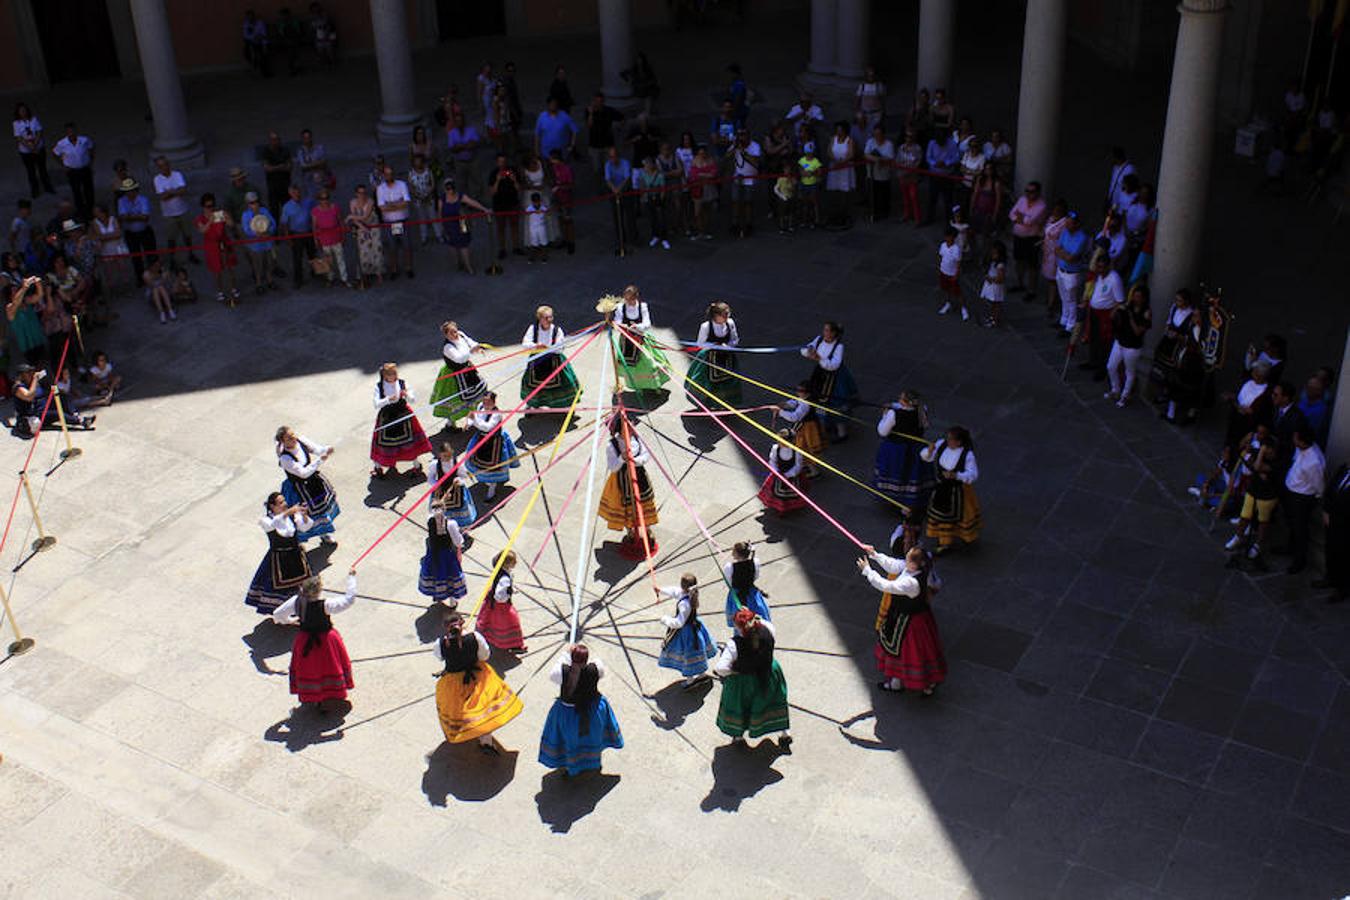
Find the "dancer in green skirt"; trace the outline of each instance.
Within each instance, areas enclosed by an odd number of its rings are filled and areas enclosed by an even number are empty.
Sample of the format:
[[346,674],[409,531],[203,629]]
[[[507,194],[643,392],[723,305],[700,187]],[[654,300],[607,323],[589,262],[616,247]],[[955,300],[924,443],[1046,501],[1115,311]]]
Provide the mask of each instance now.
[[433,415],[447,420],[447,427],[456,431],[459,427],[459,420],[468,416],[488,389],[476,368],[470,364],[470,354],[486,352],[480,345],[460,329],[455,321],[445,321],[441,327],[444,340],[442,351],[444,362],[430,396]]
[[[717,347],[702,346],[697,352],[688,372],[689,379],[730,405],[739,405],[742,396],[740,380],[734,373],[739,369],[734,353]],[[705,322],[701,324],[697,341],[701,345],[712,344],[730,347],[738,347],[739,337],[730,306],[722,301],[715,301],[708,306]],[[706,395],[696,390],[688,391],[690,398],[716,409],[717,404],[708,404]]]
[[[536,322],[528,327],[522,339],[522,346],[539,350],[531,355],[521,382],[520,394],[523,400],[539,385],[547,383],[546,387],[527,401],[530,407],[564,407],[570,405],[581,388],[570,364],[566,363],[561,351],[565,335],[563,329],[554,323],[554,313],[552,307],[543,304],[536,309]],[[554,372],[561,365],[561,371]]]
[[628,332],[628,337],[616,330],[612,331],[611,338],[619,362],[620,374],[629,389],[637,391],[661,391],[669,380],[669,363],[665,354],[648,334],[652,326],[648,304],[641,300],[639,289],[633,284],[624,289],[623,302],[613,313],[613,323]]
[[778,662],[773,657],[775,631],[771,623],[761,619],[750,609],[742,608],[734,616],[736,634],[726,645],[712,669],[724,680],[716,726],[736,743],[743,744],[747,733],[752,739],[780,731],[779,746],[786,751],[793,740],[788,732],[789,712],[786,682]]

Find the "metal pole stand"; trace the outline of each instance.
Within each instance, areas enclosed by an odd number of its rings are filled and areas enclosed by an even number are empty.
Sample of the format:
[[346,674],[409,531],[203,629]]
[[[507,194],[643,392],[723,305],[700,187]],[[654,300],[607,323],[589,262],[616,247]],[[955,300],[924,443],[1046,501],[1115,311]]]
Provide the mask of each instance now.
[[627,237],[624,226],[624,214],[622,194],[615,192],[615,206],[616,226],[619,245],[617,255],[621,258],[626,258],[627,254]]
[[35,640],[22,635],[13,614],[8,597],[4,590],[0,586],[0,604],[15,634],[15,640],[8,645],[7,651],[9,656],[17,656],[26,653],[35,646]]
[[498,257],[499,251],[497,244],[496,213],[486,217],[487,226],[489,230],[490,239],[489,243],[490,249],[490,256],[489,263],[484,269],[485,274],[489,276],[503,275],[504,269]]
[[81,448],[73,447],[59,390],[54,390],[53,397],[58,413],[59,422],[66,446],[59,454],[62,460],[74,459],[79,457],[82,453]]
[[56,537],[45,533],[34,496],[31,489],[31,485],[27,476],[26,470],[22,470],[19,474],[30,508],[34,522],[37,528],[39,537],[34,541],[31,548],[34,553],[43,551],[56,544]]

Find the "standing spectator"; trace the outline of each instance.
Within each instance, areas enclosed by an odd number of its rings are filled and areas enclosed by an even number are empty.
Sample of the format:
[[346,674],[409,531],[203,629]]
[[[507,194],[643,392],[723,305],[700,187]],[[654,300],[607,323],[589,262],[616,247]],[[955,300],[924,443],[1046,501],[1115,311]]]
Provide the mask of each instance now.
[[249,193],[259,193],[258,188],[249,181],[244,170],[239,167],[232,167],[229,171],[230,185],[224,201],[224,210],[230,217],[234,223],[239,223],[247,204],[245,199]]
[[1326,569],[1325,577],[1311,583],[1315,589],[1331,589],[1335,592],[1328,596],[1326,602],[1331,603],[1344,602],[1350,594],[1350,468],[1342,464],[1328,484],[1322,507],[1322,516],[1325,529],[1325,542],[1324,557]]
[[588,155],[593,168],[598,174],[603,169],[610,149],[616,146],[614,126],[625,118],[622,113],[606,105],[603,93],[597,92],[593,96],[586,113]]
[[293,77],[300,72],[299,57],[301,48],[304,43],[304,35],[302,25],[293,15],[289,7],[282,7],[278,12],[278,17],[276,27],[276,44],[285,56],[288,76]]
[[742,69],[739,63],[733,62],[727,66],[727,72],[730,78],[727,92],[727,96],[732,104],[736,127],[745,128],[748,119],[750,102],[749,89],[743,75]]
[[797,160],[797,164],[801,201],[801,221],[804,226],[813,230],[818,226],[820,219],[820,183],[823,177],[824,164],[816,154],[815,143],[807,142],[803,147],[803,155]]
[[1136,377],[1137,362],[1142,351],[1144,336],[1150,328],[1152,320],[1148,287],[1142,283],[1131,287],[1127,303],[1113,310],[1112,331],[1113,343],[1107,366],[1110,387],[1104,398],[1115,399],[1117,408],[1124,408],[1133,395]]
[[121,183],[121,195],[117,202],[117,216],[122,226],[123,234],[131,259],[136,281],[140,282],[146,263],[146,257],[141,254],[152,253],[157,247],[155,235],[150,223],[151,206],[148,198],[141,194],[138,181],[128,178]]
[[312,2],[309,6],[309,25],[317,58],[320,66],[326,68],[335,64],[336,44],[338,36],[336,26],[331,16],[325,13],[319,2]]
[[532,153],[526,153],[517,171],[519,188],[522,196],[538,191],[543,198],[546,211],[545,219],[548,230],[550,245],[559,240],[559,232],[550,210],[549,193],[547,182],[549,173],[540,159]]
[[1059,233],[1055,250],[1057,265],[1056,284],[1061,306],[1059,325],[1066,336],[1072,334],[1076,321],[1079,291],[1092,244],[1090,237],[1082,227],[1077,211],[1068,211],[1066,228]]
[[828,223],[840,227],[847,227],[852,221],[848,211],[849,196],[856,187],[855,171],[851,164],[855,155],[855,145],[847,122],[840,120],[836,122],[829,150],[829,165],[826,177],[825,188],[831,200],[827,213]]
[[700,144],[695,151],[689,171],[690,194],[692,210],[692,228],[691,239],[712,240],[709,223],[709,206],[717,200],[718,167],[706,145]]
[[81,216],[88,218],[95,202],[92,166],[95,155],[94,143],[88,136],[79,134],[74,122],[67,122],[64,127],[65,133],[52,149],[52,154],[62,162],[72,194],[72,199]]
[[928,142],[926,153],[929,189],[926,222],[935,221],[939,210],[946,211],[953,205],[954,183],[959,180],[957,174],[961,156],[958,140],[954,131],[935,130],[933,138]]
[[500,83],[494,83],[489,101],[489,107],[485,122],[485,128],[488,136],[499,152],[508,150],[510,136],[508,123],[509,115],[504,89]]
[[662,193],[664,224],[667,232],[678,232],[681,226],[681,218],[683,210],[682,200],[684,195],[685,168],[680,158],[676,155],[674,147],[669,141],[661,142],[655,161],[663,176],[665,188]]
[[111,290],[119,290],[127,285],[130,280],[126,257],[128,250],[119,221],[105,206],[97,204],[94,208],[93,229],[99,241],[99,253],[101,265],[104,275],[104,284]]
[[536,120],[534,134],[534,146],[536,154],[543,158],[551,158],[556,150],[562,154],[564,159],[573,156],[578,128],[569,114],[560,108],[557,98],[550,96],[546,104],[546,109],[540,113]]
[[507,120],[504,124],[509,139],[508,148],[511,152],[517,152],[519,148],[519,131],[524,120],[523,108],[521,103],[519,89],[516,79],[516,67],[514,61],[507,61],[503,67],[503,73],[500,84],[506,103]]
[[1129,159],[1124,148],[1118,145],[1111,148],[1110,154],[1111,170],[1105,198],[1104,211],[1109,211],[1113,209],[1124,209],[1128,204],[1122,203],[1125,187],[1125,178],[1136,173],[1135,166]]
[[643,162],[643,167],[639,174],[639,184],[642,191],[643,208],[650,224],[652,235],[648,245],[655,247],[660,244],[664,250],[670,250],[665,212],[666,206],[665,176],[654,157],[649,156]]
[[567,78],[566,70],[561,64],[555,67],[554,76],[546,96],[546,104],[550,101],[555,102],[557,109],[569,115],[571,109],[575,104]]
[[282,143],[277,131],[270,131],[267,136],[267,142],[261,153],[267,192],[267,205],[269,209],[280,210],[288,196],[288,190],[292,180],[293,161],[290,153]]
[[1314,435],[1314,443],[1317,434],[1296,404],[1296,391],[1291,383],[1282,381],[1277,384],[1271,389],[1270,430],[1278,452],[1279,469],[1282,473],[1291,461],[1294,452],[1293,435],[1296,431],[1305,430]]
[[1282,379],[1287,351],[1287,342],[1280,334],[1270,333],[1263,336],[1261,352],[1257,352],[1254,346],[1249,345],[1245,352],[1243,365],[1246,370],[1250,371],[1258,364],[1264,364],[1269,367],[1271,380],[1277,381]]
[[725,100],[720,104],[719,111],[713,120],[710,129],[709,140],[711,148],[715,156],[720,160],[729,151],[734,144],[737,127],[735,115],[734,104],[729,100]]
[[1006,140],[1001,130],[993,129],[990,133],[990,139],[983,144],[983,151],[988,163],[993,166],[995,175],[1006,190],[1012,185],[1013,165],[1013,148]]
[[1118,272],[1110,267],[1108,258],[1099,250],[1093,258],[1091,266],[1094,276],[1090,293],[1079,306],[1084,310],[1086,332],[1084,339],[1089,345],[1089,360],[1079,365],[1080,369],[1092,371],[1094,381],[1106,380],[1106,368],[1113,342],[1114,312],[1125,303],[1124,284]]
[[499,153],[488,183],[490,202],[496,226],[497,259],[506,259],[509,244],[512,251],[517,255],[521,253],[520,184],[518,176],[505,154]]
[[33,239],[31,218],[32,208],[31,200],[26,199],[20,199],[17,204],[17,211],[9,230],[9,248],[21,258],[27,259],[33,253]]
[[638,52],[633,66],[622,73],[622,77],[631,84],[633,96],[643,101],[643,115],[650,117],[655,114],[656,103],[660,93],[660,84],[655,71],[644,52]]
[[491,113],[493,97],[495,92],[496,80],[493,75],[493,68],[490,61],[483,61],[475,78],[475,102],[478,108],[479,117],[486,122]]
[[425,246],[428,242],[430,233],[434,235],[438,242],[442,239],[442,225],[438,218],[434,175],[424,154],[413,154],[407,180],[412,203],[412,216],[420,222],[419,227],[421,244]]
[[528,250],[528,261],[531,265],[536,261],[547,264],[548,234],[547,216],[548,208],[540,192],[531,192],[529,203],[524,212],[526,239]]
[[31,197],[36,200],[40,193],[40,188],[48,193],[55,193],[50,180],[47,169],[44,137],[41,122],[26,103],[21,101],[15,105],[13,116],[13,132],[18,152],[25,169],[28,180]]
[[405,224],[408,218],[411,205],[411,196],[405,181],[396,179],[393,167],[385,166],[383,174],[383,180],[376,190],[376,200],[381,219],[387,226],[390,252],[389,275],[391,280],[399,278],[399,262],[405,261],[407,278],[415,278],[413,263],[413,245]]
[[977,136],[972,134],[964,139],[957,138],[961,149],[959,161],[962,191],[957,202],[968,211],[972,211],[972,196],[976,180],[984,170],[987,160],[983,152],[983,146]]
[[235,223],[226,210],[217,208],[215,195],[206,192],[200,199],[202,213],[196,218],[195,227],[202,236],[203,253],[207,270],[214,276],[217,288],[217,300],[233,307],[239,299],[239,292],[235,283],[233,270],[237,263],[232,241]]
[[322,188],[317,193],[318,201],[311,211],[311,220],[314,233],[315,246],[318,252],[327,263],[327,283],[331,287],[338,278],[344,284],[351,287],[351,282],[348,276],[343,243],[345,230],[340,209],[332,201],[330,191],[326,188]]
[[907,131],[913,131],[915,141],[925,147],[932,136],[932,107],[930,95],[926,88],[921,88],[916,94],[914,102],[907,114],[905,123]]
[[575,178],[572,170],[565,160],[561,149],[554,149],[549,156],[549,167],[552,197],[551,205],[556,212],[562,242],[569,255],[575,254],[575,226],[573,212]]
[[1131,272],[1131,284],[1138,279],[1133,276],[1133,271],[1143,250],[1151,222],[1154,216],[1154,192],[1152,184],[1141,184],[1133,202],[1124,210],[1124,221]]
[[783,122],[776,122],[762,142],[764,154],[763,159],[763,169],[770,173],[777,173],[781,171],[784,163],[793,161],[794,144]]
[[1225,448],[1232,448],[1238,444],[1242,436],[1254,430],[1258,424],[1270,427],[1272,402],[1270,394],[1269,367],[1259,362],[1250,372],[1250,377],[1236,393],[1226,393],[1222,396],[1230,405],[1224,443]]
[[907,126],[904,132],[904,142],[897,148],[895,164],[897,169],[896,179],[901,197],[902,214],[900,219],[911,221],[917,226],[922,224],[922,213],[918,196],[919,172],[924,164],[924,148],[920,142],[914,128]]
[[241,219],[241,226],[247,240],[245,248],[255,284],[255,293],[260,296],[267,290],[276,288],[271,265],[272,242],[269,238],[276,234],[277,228],[274,216],[262,203],[261,199],[256,192],[249,192],[245,198],[246,206]]
[[187,187],[185,178],[181,172],[172,168],[166,157],[158,155],[154,161],[157,171],[153,178],[153,188],[160,202],[161,215],[164,221],[166,241],[171,265],[177,261],[174,251],[180,242],[187,254],[188,261],[195,264],[201,261],[190,249],[195,242],[187,197]]
[[1012,221],[1013,253],[1017,282],[1013,292],[1027,291],[1029,299],[1033,299],[1037,288],[1038,262],[1037,246],[1042,238],[1048,213],[1046,203],[1041,194],[1041,184],[1037,181],[1029,181],[1010,212],[1008,218]]
[[798,100],[787,112],[784,117],[784,121],[795,127],[805,125],[811,128],[824,122],[824,114],[822,109],[815,101],[811,92],[803,91],[800,95]]
[[944,135],[952,132],[957,122],[955,106],[948,100],[945,88],[937,87],[933,94],[933,100],[930,109],[932,127],[935,133]]
[[254,71],[266,79],[271,76],[270,68],[267,25],[255,14],[254,10],[250,9],[245,12],[243,27],[243,35],[245,59]]
[[305,128],[300,133],[300,144],[295,155],[295,161],[300,167],[299,175],[305,198],[315,198],[320,189],[332,189],[334,181],[328,166],[324,146],[315,142],[311,129]]
[[409,159],[410,165],[416,156],[421,155],[431,169],[438,168],[437,162],[438,158],[438,149],[429,137],[426,127],[421,124],[414,127],[409,147]]
[[763,152],[760,144],[751,138],[747,129],[741,127],[736,134],[735,143],[731,153],[731,162],[733,173],[731,188],[732,211],[733,217],[732,234],[743,238],[750,236],[754,214],[754,202]]
[[464,116],[462,112],[453,115],[452,124],[447,136],[447,145],[453,169],[453,176],[460,189],[471,193],[478,182],[475,167],[477,151],[482,142],[481,134],[473,125],[467,124]]
[[998,229],[999,222],[998,213],[1004,201],[1003,183],[997,178],[992,165],[986,164],[973,182],[970,200],[970,212],[971,230],[977,247],[981,247],[992,240]]
[[1300,573],[1306,566],[1309,537],[1309,520],[1325,487],[1325,459],[1309,430],[1305,428],[1294,432],[1294,455],[1285,479],[1281,504],[1284,509],[1289,530],[1289,553],[1291,561],[1286,574],[1294,575]]
[[368,287],[372,277],[378,285],[383,282],[384,252],[380,234],[378,213],[375,201],[371,196],[369,186],[357,183],[353,197],[349,204],[349,213],[346,220],[353,232],[357,244],[360,278],[358,284],[361,289]]
[[1297,406],[1316,437],[1318,445],[1325,449],[1330,423],[1330,404],[1327,397],[1328,385],[1335,379],[1330,370],[1325,367],[1308,379],[1299,399]]
[[949,227],[945,230],[943,240],[937,249],[938,263],[938,281],[939,295],[943,302],[938,311],[938,315],[944,315],[951,311],[953,303],[959,305],[963,321],[969,319],[969,314],[964,303],[960,281],[960,274],[962,251],[955,228]]
[[313,202],[304,198],[301,188],[298,184],[292,184],[288,190],[288,199],[282,208],[280,222],[281,234],[289,238],[288,243],[291,251],[293,288],[299,289],[303,282],[303,274],[309,265],[309,260],[313,258],[313,245],[310,238],[313,229],[312,216]]
[[876,124],[871,131],[871,136],[865,144],[864,155],[868,163],[868,176],[871,187],[870,202],[873,221],[888,219],[891,207],[892,179],[897,152],[895,145],[886,135],[881,124]]
[[1006,251],[1003,242],[993,241],[989,246],[987,267],[979,296],[985,301],[985,314],[981,324],[985,327],[997,327],[1001,320],[1002,307],[1005,300],[1006,262]]
[[1068,205],[1065,199],[1061,198],[1056,200],[1047,217],[1042,237],[1039,242],[1041,257],[1039,280],[1044,281],[1047,286],[1046,309],[1051,321],[1060,320],[1057,283],[1058,261],[1057,253],[1059,236],[1068,227]]
[[866,127],[869,132],[883,124],[885,109],[886,87],[878,78],[874,65],[866,65],[864,71],[863,78],[855,92],[855,111],[866,114]]
[[636,234],[636,226],[633,198],[629,193],[632,181],[632,167],[628,160],[621,157],[616,147],[611,145],[608,150],[608,160],[604,163],[602,177],[610,193],[613,211],[616,241],[615,255],[622,256],[632,247]]

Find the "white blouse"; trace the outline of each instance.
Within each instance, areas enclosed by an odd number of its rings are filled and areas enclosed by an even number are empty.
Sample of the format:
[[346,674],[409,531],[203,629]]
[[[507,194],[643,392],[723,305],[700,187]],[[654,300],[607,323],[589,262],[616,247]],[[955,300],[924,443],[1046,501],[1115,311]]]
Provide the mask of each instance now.
[[803,420],[811,412],[811,406],[807,403],[799,399],[787,400],[780,409],[779,413],[779,417],[794,424]]
[[[957,448],[947,447],[945,440],[921,450],[921,458],[926,461],[934,461],[935,455],[940,468],[946,471],[952,471],[959,461],[964,448]],[[979,473],[974,452],[970,450],[967,454],[964,470],[955,473],[957,480],[967,484],[972,484],[978,479]]]
[[[470,632],[477,644],[477,659],[480,661],[486,661],[490,656],[490,648],[484,637],[476,631]],[[433,651],[437,659],[444,661],[444,656],[442,652],[441,642],[438,638],[433,644]]]
[[[357,583],[354,575],[348,574],[345,593],[341,598],[324,598],[323,602],[325,610],[330,616],[344,611],[352,606],[356,598]],[[297,615],[298,595],[294,595],[274,611],[272,618],[276,624],[291,625],[299,624],[299,619]]]
[[486,410],[480,407],[471,414],[470,421],[475,428],[485,433],[490,431],[504,419],[503,413],[499,410]]
[[837,371],[842,364],[844,353],[844,347],[841,341],[824,341],[819,335],[801,349],[801,356],[809,358],[810,351],[814,350],[819,356],[817,363],[821,368],[827,371]]
[[[629,452],[636,466],[645,466],[650,459],[650,454],[638,436],[634,435],[629,437]],[[608,471],[612,472],[626,465],[626,461],[621,456],[615,445],[615,441],[612,439],[606,443],[606,450]]]
[[469,362],[471,353],[479,348],[479,344],[461,330],[457,339],[453,341],[448,340],[443,344],[442,355],[447,363],[463,366]]
[[915,575],[907,570],[906,561],[875,552],[868,557],[888,574],[896,577],[892,579],[884,578],[869,566],[860,572],[871,586],[884,593],[901,595],[909,597],[917,597],[920,591],[920,584]]
[[[555,661],[550,671],[549,678],[554,684],[561,685],[563,665],[571,665],[570,650],[564,649]],[[604,677],[606,670],[601,660],[592,655],[587,662],[596,667],[598,679]]]
[[[427,488],[433,488],[445,475],[447,470],[444,463],[436,458],[427,469]],[[468,481],[464,474],[465,469],[462,465],[449,480],[451,484],[456,483],[467,487]],[[434,510],[432,505],[435,501],[434,493],[428,500],[428,510]],[[442,487],[449,489],[450,483]]]
[[313,522],[304,512],[297,512],[293,516],[284,514],[276,516],[265,514],[259,518],[259,524],[264,532],[275,532],[283,537],[292,537],[299,531],[307,531],[313,527]]
[[443,533],[448,534],[456,549],[463,551],[463,539],[462,532],[457,522],[452,518],[445,515],[443,511],[437,510],[434,516],[435,527]]
[[802,471],[802,455],[798,452],[793,452],[792,460],[786,469],[783,468],[785,460],[780,459],[779,453],[784,451],[781,445],[775,444],[768,454],[768,463],[773,470],[778,472],[784,477],[790,479],[797,477]]
[[[399,382],[396,378],[394,382],[382,381],[373,390],[373,400],[374,406],[377,410],[398,402],[400,398],[400,389]],[[410,404],[416,401],[413,390],[405,385],[403,389],[404,399]],[[383,385],[383,396],[381,396],[381,385]]]
[[1259,384],[1253,380],[1247,380],[1240,389],[1236,398],[1238,406],[1248,408],[1265,393],[1269,386],[1268,384]]
[[[890,406],[882,415],[876,429],[879,436],[883,438],[888,437],[894,429],[896,422],[896,416],[897,410]],[[906,411],[913,411],[915,407],[902,405],[901,408]]]
[[536,323],[526,329],[521,342],[523,347],[541,347],[546,348],[555,346],[562,343],[566,337],[565,333],[559,326],[555,324],[546,329],[540,328]]
[[711,336],[724,337],[729,333],[730,337],[725,344],[729,346],[739,346],[739,337],[734,319],[729,317],[726,323],[720,324],[706,320],[701,324],[697,342],[701,344],[708,343]]
[[678,599],[676,616],[661,616],[661,621],[664,626],[670,629],[680,629],[687,623],[692,612],[691,600],[682,588],[661,588],[661,594],[668,599]]
[[322,462],[323,455],[331,450],[331,447],[319,444],[302,435],[296,435],[298,445],[294,448],[287,448],[283,445],[278,445],[278,462],[283,471],[302,479],[308,478],[317,472]]
[[[737,658],[737,646],[734,640],[728,639],[725,644],[713,667],[715,673],[725,677],[734,673],[734,664]],[[776,632],[773,624],[769,620],[760,619],[759,627],[763,629],[772,637],[776,638]]]
[[493,597],[496,602],[509,602],[511,599],[511,590],[513,583],[511,575],[504,572],[499,578],[493,591]]
[[639,318],[635,320],[631,317],[634,311],[634,305],[626,302],[619,307],[619,313],[616,319],[626,327],[643,334],[652,327],[648,304],[644,301],[639,301],[636,305]]

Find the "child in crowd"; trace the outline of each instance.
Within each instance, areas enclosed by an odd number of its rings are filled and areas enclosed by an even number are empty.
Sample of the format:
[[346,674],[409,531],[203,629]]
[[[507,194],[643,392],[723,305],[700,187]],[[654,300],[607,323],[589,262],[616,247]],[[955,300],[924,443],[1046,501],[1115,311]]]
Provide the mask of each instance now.
[[808,141],[803,145],[803,153],[797,162],[801,201],[801,217],[803,226],[814,230],[819,223],[819,194],[823,168],[823,163],[817,155],[814,142]]
[[969,314],[964,303],[960,282],[960,268],[963,253],[957,229],[949,226],[945,231],[942,243],[938,246],[938,287],[940,298],[944,301],[938,311],[938,315],[944,315],[951,311],[953,304],[958,305],[963,320],[969,320]]
[[142,274],[146,297],[159,314],[161,325],[178,318],[173,307],[170,292],[170,279],[163,273],[162,260],[158,257],[153,257]]
[[192,283],[187,270],[180,266],[175,266],[171,271],[171,284],[170,293],[173,304],[178,305],[194,302],[198,299],[196,290]]
[[32,209],[31,201],[25,198],[18,201],[16,214],[11,224],[9,232],[9,246],[11,250],[27,261],[32,253],[32,228],[30,220]]
[[780,234],[788,234],[793,232],[793,205],[796,188],[794,177],[793,168],[790,162],[784,162],[781,173],[775,181],[773,188],[774,205]]
[[122,376],[116,374],[107,353],[100,350],[95,352],[93,359],[93,363],[88,372],[91,386],[95,393],[95,397],[86,404],[89,406],[111,406],[115,394],[122,384]]
[[979,296],[985,301],[984,316],[982,323],[983,327],[995,327],[1000,323],[1003,304],[1005,298],[1006,252],[1002,242],[995,241],[990,246],[986,273]]
[[[1233,467],[1233,447],[1225,446],[1222,450],[1213,467],[1207,474],[1196,475],[1195,483],[1187,488],[1187,493],[1194,497],[1201,507],[1212,510],[1216,507],[1225,491],[1229,490]],[[1234,498],[1230,497],[1230,506]],[[1240,501],[1241,497],[1235,498]]]
[[549,242],[548,238],[547,219],[548,208],[539,192],[531,192],[529,204],[524,211],[526,226],[526,244],[529,263],[539,262],[548,263],[547,247]]

